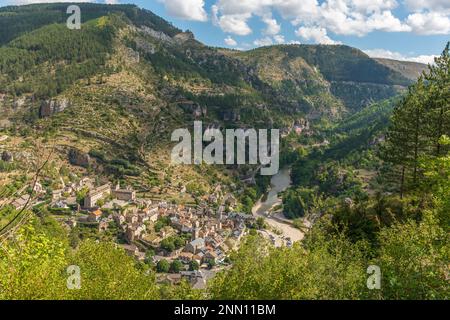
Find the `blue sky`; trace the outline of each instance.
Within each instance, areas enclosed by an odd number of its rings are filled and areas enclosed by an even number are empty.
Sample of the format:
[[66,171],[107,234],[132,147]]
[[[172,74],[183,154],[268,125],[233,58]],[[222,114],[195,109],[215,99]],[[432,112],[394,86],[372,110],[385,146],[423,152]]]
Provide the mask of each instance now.
[[[258,46],[281,43],[305,43],[344,44],[359,48],[372,56],[424,62],[431,62],[434,55],[439,55],[450,37],[450,0],[100,0],[96,2],[125,3],[133,3],[150,10],[166,19],[181,29],[193,31],[197,39],[208,45],[247,50]],[[0,5],[42,2],[55,2],[44,0],[0,0]]]

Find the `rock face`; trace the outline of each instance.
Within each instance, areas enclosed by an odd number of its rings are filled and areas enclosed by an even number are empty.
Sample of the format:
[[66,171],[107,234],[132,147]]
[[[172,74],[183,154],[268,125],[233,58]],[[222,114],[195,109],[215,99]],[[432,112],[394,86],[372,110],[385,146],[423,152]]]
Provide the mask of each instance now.
[[91,159],[89,155],[79,150],[75,149],[70,149],[69,152],[68,156],[69,158],[69,162],[73,165],[80,166],[86,168],[88,168],[91,164],[92,163]]
[[161,31],[156,31],[153,29],[146,26],[142,26],[139,30],[150,36],[160,41],[172,44],[174,41],[172,38],[163,32]]
[[48,117],[56,113],[58,113],[64,111],[70,104],[68,100],[66,99],[62,99],[64,100],[48,100],[42,101],[39,112],[39,116],[42,118]]
[[207,115],[207,109],[205,108],[203,108],[198,104],[194,102],[185,100],[187,101],[180,101],[178,104],[178,106],[186,112],[191,114],[196,118]]
[[13,162],[14,158],[13,160],[13,154],[11,152],[7,151],[3,151],[1,158],[1,160],[5,161],[6,162]]
[[194,40],[195,38],[193,33],[189,31],[187,31],[178,34],[174,36],[174,40],[181,44],[185,42],[190,40]]
[[21,98],[14,99],[13,105],[12,105],[14,109],[20,108],[24,106],[26,101],[26,98],[25,97],[21,97]]
[[240,121],[240,114],[236,111],[227,110],[222,112],[222,120],[225,121]]
[[136,41],[136,48],[144,52],[152,55],[155,54],[156,50],[155,46],[153,44],[138,38]]
[[126,48],[126,57],[128,61],[132,63],[136,63],[136,64],[140,62],[140,56],[139,52],[134,51],[132,48]]

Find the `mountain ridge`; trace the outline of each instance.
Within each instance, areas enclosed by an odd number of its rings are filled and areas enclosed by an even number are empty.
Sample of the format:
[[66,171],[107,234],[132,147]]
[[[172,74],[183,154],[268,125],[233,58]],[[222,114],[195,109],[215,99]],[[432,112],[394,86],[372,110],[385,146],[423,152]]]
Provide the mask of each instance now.
[[[243,52],[211,47],[201,43],[188,31],[184,32],[147,10],[142,10],[133,5],[119,5],[79,4],[84,18],[81,30],[70,30],[63,24],[68,4],[64,3],[0,8],[0,25],[7,23],[23,33],[9,33],[3,29],[0,38],[5,43],[0,47],[1,121],[5,130],[41,137],[51,137],[56,145],[60,145],[59,162],[66,163],[68,149],[75,148],[86,154],[94,154],[95,169],[104,174],[126,179],[140,185],[138,189],[148,190],[157,182],[176,193],[178,187],[170,182],[168,169],[163,165],[169,158],[170,132],[177,128],[191,126],[193,120],[202,120],[206,126],[225,127],[279,128],[287,133],[297,122],[312,121],[312,131],[315,126],[334,122],[356,112],[371,103],[392,97],[403,91],[410,81],[399,73],[380,64],[357,49],[346,46],[300,45],[265,47]],[[196,175],[199,180],[211,178],[196,169],[187,171],[186,175]],[[117,166],[117,157],[139,167],[135,168]],[[239,168],[244,176],[249,168]],[[10,14],[6,22],[2,19]]]

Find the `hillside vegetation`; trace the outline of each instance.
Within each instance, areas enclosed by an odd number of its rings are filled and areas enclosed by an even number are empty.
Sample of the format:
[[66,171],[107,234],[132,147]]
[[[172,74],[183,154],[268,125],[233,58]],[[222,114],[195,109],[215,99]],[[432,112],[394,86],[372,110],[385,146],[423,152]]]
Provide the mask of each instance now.
[[[448,285],[450,188],[450,107],[449,48],[416,80],[407,63],[382,61],[370,58],[360,50],[342,45],[290,45],[263,47],[245,52],[209,47],[196,40],[192,32],[180,30],[152,13],[132,5],[105,5],[81,3],[82,29],[74,31],[65,27],[67,3],[0,7],[0,139],[0,231],[8,230],[0,236],[0,299],[449,299]],[[22,212],[4,202],[26,192],[32,193],[34,175],[38,170],[44,189],[51,191],[75,177],[94,176],[98,182],[105,180],[131,185],[141,195],[181,205],[199,205],[219,187],[237,197],[236,210],[248,213],[270,185],[269,179],[256,175],[252,185],[243,180],[253,177],[253,166],[176,166],[170,164],[171,134],[177,128],[192,128],[193,120],[202,120],[205,128],[280,128],[282,133],[281,163],[291,167],[292,186],[283,193],[279,213],[307,232],[304,240],[289,247],[274,248],[253,225],[243,239],[243,245],[229,256],[230,267],[219,272],[203,290],[192,289],[186,281],[174,286],[156,282],[157,266],[147,261],[140,262],[129,256],[105,235],[69,233],[43,204]],[[67,266],[72,264],[81,266],[83,285],[80,291],[66,289]],[[381,290],[368,290],[367,285],[367,268],[371,264],[382,269]],[[87,190],[76,193],[76,203],[81,201]],[[18,217],[25,217],[10,229],[5,229]],[[262,228],[266,225],[262,217],[257,223]]]

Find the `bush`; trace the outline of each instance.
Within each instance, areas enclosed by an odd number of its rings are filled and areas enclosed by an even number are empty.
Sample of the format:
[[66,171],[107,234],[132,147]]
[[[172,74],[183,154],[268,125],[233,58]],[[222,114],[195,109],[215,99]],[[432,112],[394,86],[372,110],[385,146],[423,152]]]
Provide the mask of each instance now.
[[166,260],[163,259],[158,262],[156,267],[157,271],[161,273],[165,273],[169,272],[170,266],[170,265],[167,260]]
[[199,269],[199,263],[195,260],[191,260],[193,261],[190,261],[189,265],[189,269],[190,271],[194,271]]
[[183,267],[183,265],[179,260],[175,260],[171,263],[169,271],[171,273],[179,273]]

